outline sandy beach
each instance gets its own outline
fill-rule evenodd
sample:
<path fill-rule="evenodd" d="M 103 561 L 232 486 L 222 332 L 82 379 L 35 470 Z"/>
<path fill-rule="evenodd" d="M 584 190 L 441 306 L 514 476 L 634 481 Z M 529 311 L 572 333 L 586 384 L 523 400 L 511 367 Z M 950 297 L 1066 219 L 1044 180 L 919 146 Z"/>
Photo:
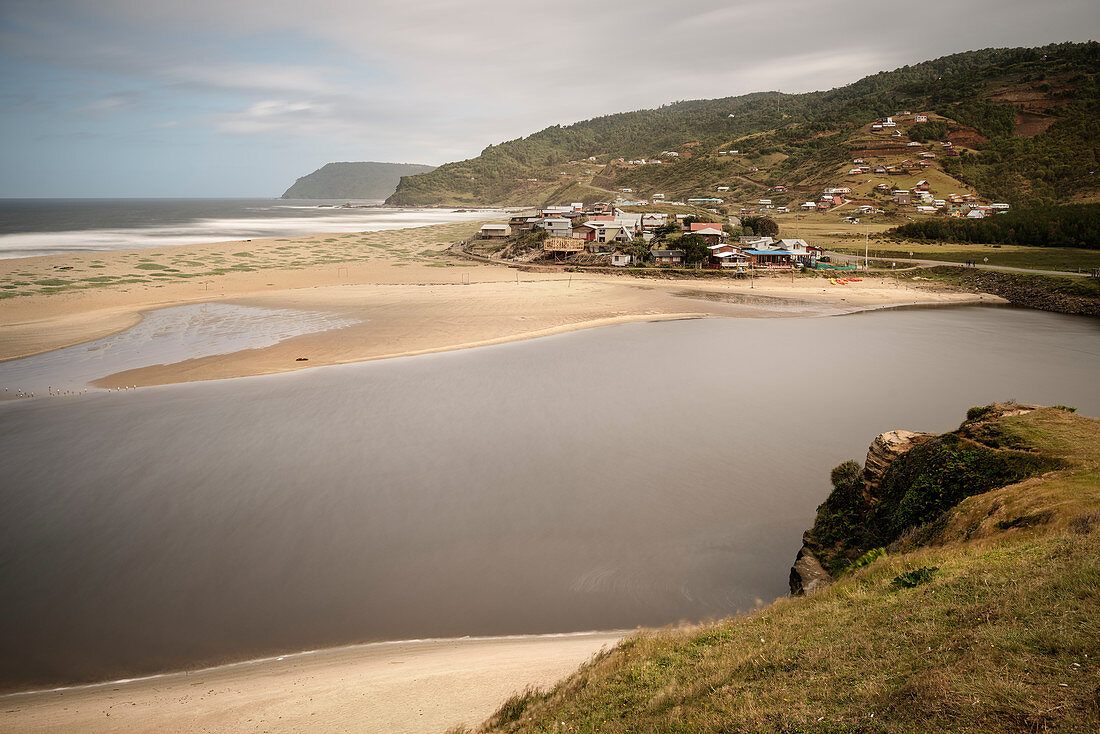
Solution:
<path fill-rule="evenodd" d="M 0 360 L 9 360 L 94 340 L 136 325 L 145 313 L 170 306 L 211 302 L 328 313 L 354 325 L 292 337 L 272 346 L 147 367 L 104 377 L 95 384 L 102 387 L 137 386 L 276 373 L 319 366 L 477 346 L 626 321 L 713 316 L 775 317 L 841 314 L 861 309 L 922 304 L 956 304 L 997 301 L 993 297 L 935 290 L 901 278 L 871 278 L 839 287 L 822 278 L 763 277 L 754 281 L 729 279 L 679 280 L 545 270 L 538 272 L 472 262 L 446 252 L 451 243 L 473 235 L 480 223 L 462 222 L 396 231 L 242 241 L 130 251 L 85 253 L 0 261 Z"/>
<path fill-rule="evenodd" d="M 0 697 L 0 730 L 27 732 L 350 731 L 401 734 L 441 732 L 457 724 L 477 725 L 496 710 L 506 698 L 529 687 L 547 688 L 605 647 L 614 646 L 624 633 L 605 632 L 581 634 L 400 642 L 347 647 L 123 682 Z"/>

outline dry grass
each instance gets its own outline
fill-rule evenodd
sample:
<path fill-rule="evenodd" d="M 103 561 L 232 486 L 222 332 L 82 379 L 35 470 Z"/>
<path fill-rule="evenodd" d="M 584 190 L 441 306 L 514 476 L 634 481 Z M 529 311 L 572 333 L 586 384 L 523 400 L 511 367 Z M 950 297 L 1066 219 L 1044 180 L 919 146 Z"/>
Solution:
<path fill-rule="evenodd" d="M 1072 466 L 1047 477 L 966 500 L 952 515 L 939 545 L 884 557 L 812 597 L 778 602 L 754 615 L 703 626 L 641 633 L 598 657 L 546 694 L 516 698 L 483 731 L 532 732 L 905 732 L 919 731 L 1004 732 L 1035 731 L 1090 732 L 1100 730 L 1100 526 L 1095 509 L 1100 503 L 1100 482 L 1097 477 L 1100 422 L 1047 408 L 1028 415 L 1004 419 L 1007 440 L 1021 440 L 1066 458 Z M 1049 521 L 997 530 L 996 519 L 1049 510 Z M 897 588 L 896 577 L 921 568 L 935 568 L 929 581 L 912 588 Z M 967 539 L 953 536 L 984 512 L 978 530 Z"/>

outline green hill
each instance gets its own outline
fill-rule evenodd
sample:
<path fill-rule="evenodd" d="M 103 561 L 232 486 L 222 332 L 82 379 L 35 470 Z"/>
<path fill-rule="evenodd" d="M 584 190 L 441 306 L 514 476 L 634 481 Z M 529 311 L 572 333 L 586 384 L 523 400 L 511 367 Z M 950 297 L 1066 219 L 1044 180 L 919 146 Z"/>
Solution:
<path fill-rule="evenodd" d="M 565 127 L 553 126 L 527 137 L 488 147 L 476 158 L 444 165 L 428 173 L 404 178 L 388 202 L 401 205 L 520 204 L 604 199 L 625 187 L 634 198 L 663 192 L 668 199 L 714 194 L 718 185 L 730 187 L 726 200 L 750 201 L 780 183 L 791 189 L 788 195 L 770 197 L 782 203 L 837 181 L 856 155 L 889 163 L 914 155 L 910 141 L 935 145 L 942 134 L 967 155 L 935 162 L 949 176 L 995 199 L 1017 204 L 1093 199 L 1100 191 L 1100 180 L 1092 174 L 1100 163 L 1100 43 L 1060 43 L 1040 48 L 990 49 L 961 53 L 874 75 L 833 90 L 794 95 L 765 92 L 711 100 L 684 101 L 652 109 L 609 115 Z M 892 131 L 871 131 L 874 120 L 906 111 L 931 113 L 929 123 L 917 124 L 911 116 L 902 116 L 896 137 Z M 661 159 L 660 165 L 630 165 L 627 161 Z"/>
<path fill-rule="evenodd" d="M 435 167 L 415 164 L 372 162 L 338 162 L 329 164 L 299 179 L 280 197 L 286 199 L 360 199 L 383 200 L 395 192 L 401 177 L 431 171 Z"/>
<path fill-rule="evenodd" d="M 1065 409 L 1005 404 L 973 408 L 958 432 L 912 437 L 908 450 L 863 469 L 849 461 L 832 472 L 836 490 L 823 505 L 808 540 L 839 578 L 806 596 L 780 600 L 754 614 L 688 628 L 641 632 L 595 658 L 549 691 L 529 691 L 509 699 L 478 732 L 831 732 L 1096 732 L 1100 724 L 1100 422 Z"/>

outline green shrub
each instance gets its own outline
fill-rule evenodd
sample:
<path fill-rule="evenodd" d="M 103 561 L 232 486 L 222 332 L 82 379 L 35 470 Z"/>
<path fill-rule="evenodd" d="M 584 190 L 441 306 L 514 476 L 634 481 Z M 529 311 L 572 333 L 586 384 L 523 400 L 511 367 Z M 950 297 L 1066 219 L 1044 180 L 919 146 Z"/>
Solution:
<path fill-rule="evenodd" d="M 901 574 L 895 577 L 891 582 L 890 587 L 895 590 L 899 590 L 903 588 L 913 588 L 927 583 L 931 581 L 935 572 L 938 571 L 938 567 L 924 567 Z"/>

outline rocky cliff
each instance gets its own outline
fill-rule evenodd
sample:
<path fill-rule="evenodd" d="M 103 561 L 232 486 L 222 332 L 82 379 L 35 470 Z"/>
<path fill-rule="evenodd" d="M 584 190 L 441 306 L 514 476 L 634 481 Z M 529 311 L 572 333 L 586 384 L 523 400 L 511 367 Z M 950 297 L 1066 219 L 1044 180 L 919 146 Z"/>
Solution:
<path fill-rule="evenodd" d="M 414 164 L 374 162 L 339 162 L 329 164 L 299 179 L 281 196 L 285 199 L 349 199 L 384 200 L 396 191 L 401 178 L 434 170 L 433 166 Z"/>
<path fill-rule="evenodd" d="M 1058 458 L 1020 449 L 998 427 L 1000 419 L 1030 412 L 1038 407 L 1007 403 L 971 408 L 964 423 L 955 431 L 940 435 L 899 430 L 882 433 L 871 442 L 863 467 L 853 460 L 845 462 L 832 470 L 833 491 L 820 507 L 813 527 L 805 533 L 789 579 L 791 595 L 800 595 L 828 585 L 837 575 L 865 564 L 901 538 L 914 536 L 965 498 L 1011 484 L 1061 465 Z"/>

